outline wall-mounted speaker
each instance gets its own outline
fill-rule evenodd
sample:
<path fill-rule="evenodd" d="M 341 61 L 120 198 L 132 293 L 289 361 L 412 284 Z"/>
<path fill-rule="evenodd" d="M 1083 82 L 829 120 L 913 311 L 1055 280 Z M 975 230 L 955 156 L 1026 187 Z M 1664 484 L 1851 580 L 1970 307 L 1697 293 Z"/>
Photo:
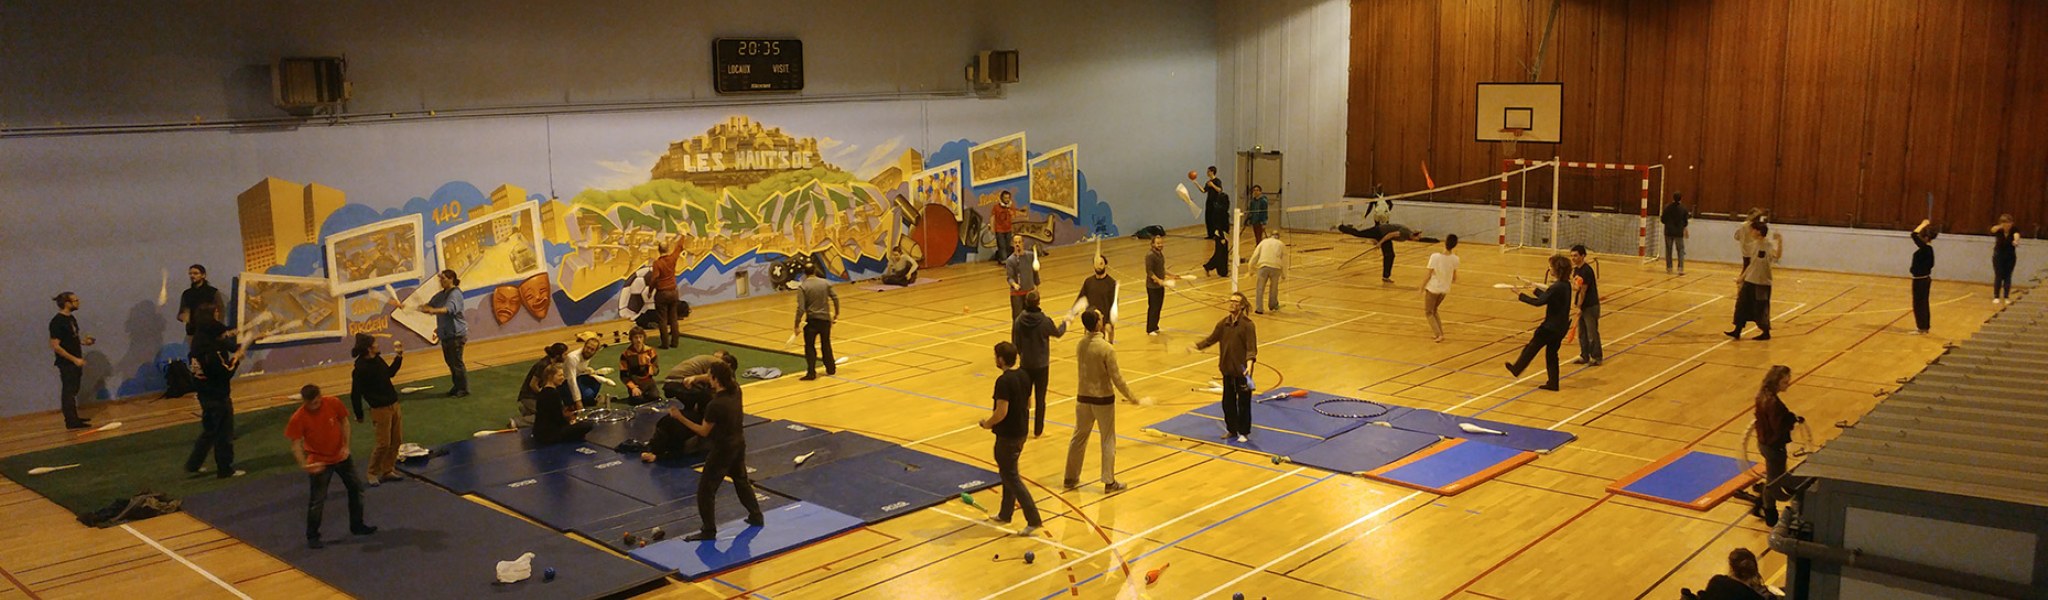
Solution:
<path fill-rule="evenodd" d="M 296 116 L 338 111 L 350 97 L 351 86 L 346 77 L 346 62 L 344 57 L 288 57 L 279 59 L 272 65 L 273 87 L 273 104 Z"/>

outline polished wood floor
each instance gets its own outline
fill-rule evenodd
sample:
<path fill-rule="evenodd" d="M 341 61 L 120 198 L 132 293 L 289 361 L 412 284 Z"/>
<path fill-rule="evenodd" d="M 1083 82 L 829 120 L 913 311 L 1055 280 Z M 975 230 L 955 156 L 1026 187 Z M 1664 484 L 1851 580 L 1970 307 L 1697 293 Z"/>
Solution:
<path fill-rule="evenodd" d="M 1605 366 L 1567 366 L 1562 392 L 1534 391 L 1541 371 L 1516 381 L 1499 365 L 1520 348 L 1540 313 L 1490 284 L 1541 275 L 1544 255 L 1468 245 L 1458 285 L 1443 307 L 1449 340 L 1432 344 L 1416 291 L 1430 248 L 1403 243 L 1391 285 L 1379 282 L 1376 254 L 1338 268 L 1363 247 L 1348 236 L 1302 232 L 1292 235 L 1294 270 L 1283 286 L 1283 310 L 1257 317 L 1261 347 L 1260 386 L 1283 384 L 1572 432 L 1579 440 L 1459 496 L 1442 497 L 1145 432 L 1140 428 L 1215 399 L 1199 391 L 1214 372 L 1215 355 L 1186 349 L 1219 318 L 1228 280 L 1204 276 L 1167 295 L 1163 336 L 1143 336 L 1142 240 L 1117 239 L 1101 245 L 1123 286 L 1118 354 L 1131 387 L 1157 404 L 1119 407 L 1118 476 L 1130 489 L 1108 496 L 1094 482 L 1072 493 L 1058 490 L 1073 413 L 1073 343 L 1056 341 L 1047 436 L 1029 443 L 1022 463 L 1050 527 L 1044 538 L 1015 538 L 960 502 L 924 510 L 700 582 L 675 581 L 645 598 L 1227 598 L 1236 591 L 1250 598 L 1668 598 L 1720 571 L 1731 548 L 1755 549 L 1773 583 L 1782 582 L 1784 560 L 1765 550 L 1765 527 L 1733 502 L 1703 513 L 1605 494 L 1604 486 L 1662 456 L 1690 446 L 1740 457 L 1751 401 L 1766 366 L 1788 364 L 1799 379 L 1784 398 L 1813 424 L 1811 444 L 1822 444 L 1939 352 L 1944 343 L 1970 335 L 1993 310 L 1986 285 L 1936 283 L 1934 336 L 1912 336 L 1906 279 L 1781 270 L 1774 293 L 1775 340 L 1732 342 L 1724 335 L 1734 301 L 1733 266 L 1694 263 L 1683 278 L 1623 256 L 1603 260 Z M 883 437 L 963 460 L 987 462 L 991 437 L 973 423 L 984 414 L 994 373 L 990 345 L 1010 337 L 1000 268 L 972 263 L 928 272 L 944 281 L 881 294 L 840 285 L 846 311 L 835 333 L 840 354 L 852 357 L 836 377 L 808 383 L 789 378 L 747 387 L 749 412 Z M 84 528 L 66 511 L 12 482 L 0 480 L 0 597 L 327 598 L 341 593 L 181 513 L 106 531 Z M 685 326 L 700 333 L 771 348 L 785 343 L 793 299 L 780 295 L 701 307 Z M 94 406 L 98 421 L 123 420 L 127 432 L 194 420 L 189 399 Z M 343 388 L 348 374 L 338 368 L 249 380 L 237 387 L 243 410 L 271 405 L 306 380 Z M 1063 307 L 1089 269 L 1092 247 L 1057 248 L 1043 260 L 1045 289 Z M 0 455 L 71 443 L 51 414 L 6 419 Z M 475 344 L 470 359 L 486 365 L 530 360 L 557 332 Z M 1207 249 L 1184 230 L 1167 245 L 1169 268 L 1198 274 Z M 1037 563 L 990 560 L 1035 551 Z M 1170 565 L 1155 584 L 1144 585 L 1144 573 Z M 435 360 L 408 373 L 431 377 Z M 1093 444 L 1084 477 L 1096 470 Z M 418 565 L 393 565 L 394 577 Z"/>

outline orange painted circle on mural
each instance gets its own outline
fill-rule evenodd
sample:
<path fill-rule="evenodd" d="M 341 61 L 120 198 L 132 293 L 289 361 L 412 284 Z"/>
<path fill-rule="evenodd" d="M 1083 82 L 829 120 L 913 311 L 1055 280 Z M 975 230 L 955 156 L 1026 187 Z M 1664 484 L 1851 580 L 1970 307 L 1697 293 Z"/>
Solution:
<path fill-rule="evenodd" d="M 945 266 L 958 251 L 960 244 L 959 221 L 950 208 L 941 204 L 933 203 L 924 205 L 919 222 L 910 229 L 909 237 L 923 248 L 923 257 L 920 268 L 935 268 Z"/>

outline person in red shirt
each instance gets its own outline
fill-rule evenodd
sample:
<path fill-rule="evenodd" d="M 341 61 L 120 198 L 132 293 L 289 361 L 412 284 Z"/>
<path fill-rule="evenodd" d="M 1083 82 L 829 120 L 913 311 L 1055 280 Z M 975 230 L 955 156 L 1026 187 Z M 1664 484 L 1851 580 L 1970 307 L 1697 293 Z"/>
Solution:
<path fill-rule="evenodd" d="M 996 262 L 1005 262 L 1012 253 L 1013 225 L 1013 219 L 1020 211 L 1015 208 L 1012 191 L 1004 190 L 999 192 L 997 205 L 991 209 L 991 229 L 997 236 Z"/>
<path fill-rule="evenodd" d="M 652 264 L 652 276 L 655 292 L 655 303 L 661 336 L 658 348 L 672 349 L 681 343 L 678 322 L 682 308 L 677 280 L 680 258 L 683 253 L 685 238 L 679 233 L 674 239 L 666 253 L 654 260 Z"/>
<path fill-rule="evenodd" d="M 321 549 L 324 545 L 319 534 L 329 482 L 338 474 L 346 490 L 349 507 L 351 533 L 355 535 L 372 535 L 378 528 L 364 524 L 363 485 L 361 475 L 356 472 L 350 453 L 348 410 L 337 397 L 322 396 L 318 385 L 304 385 L 298 397 L 303 402 L 290 418 L 285 430 L 295 461 L 310 475 L 310 498 L 308 503 L 306 536 L 309 549 Z"/>

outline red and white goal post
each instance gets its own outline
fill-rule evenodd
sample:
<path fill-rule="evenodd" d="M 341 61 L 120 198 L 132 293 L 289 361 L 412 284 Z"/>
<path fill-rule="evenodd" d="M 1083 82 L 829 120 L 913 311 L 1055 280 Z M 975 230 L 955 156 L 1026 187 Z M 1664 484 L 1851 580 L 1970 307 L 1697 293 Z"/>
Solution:
<path fill-rule="evenodd" d="M 1503 252 L 1527 248 L 1543 248 L 1554 252 L 1579 244 L 1585 244 L 1591 252 L 1614 255 L 1633 255 L 1646 263 L 1662 257 L 1661 228 L 1652 228 L 1649 223 L 1652 210 L 1660 210 L 1663 193 L 1663 165 L 1601 162 L 1548 161 L 1515 158 L 1503 159 L 1499 193 L 1500 210 L 1499 242 Z M 1589 204 L 1593 210 L 1565 210 L 1561 207 L 1567 175 L 1579 179 L 1624 176 L 1632 172 L 1637 175 L 1634 211 L 1626 211 L 1624 198 L 1591 198 Z M 1550 176 L 1550 196 L 1547 208 L 1540 201 L 1533 207 L 1527 191 L 1529 176 Z M 1546 174 L 1529 171 L 1528 166 L 1557 165 Z M 1652 203 L 1652 177 L 1657 179 L 1657 204 Z M 1596 186 L 1572 186 L 1576 189 Z"/>

